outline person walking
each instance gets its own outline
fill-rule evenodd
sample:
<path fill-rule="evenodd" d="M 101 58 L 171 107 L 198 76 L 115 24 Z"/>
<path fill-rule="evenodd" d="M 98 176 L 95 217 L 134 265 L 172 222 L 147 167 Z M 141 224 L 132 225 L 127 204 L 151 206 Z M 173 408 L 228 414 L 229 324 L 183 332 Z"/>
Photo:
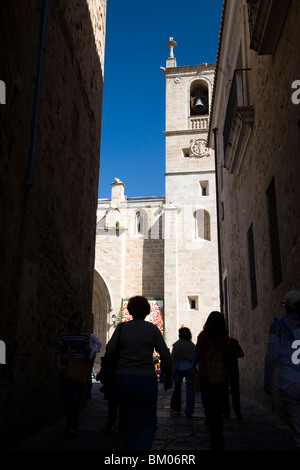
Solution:
<path fill-rule="evenodd" d="M 81 331 L 83 324 L 83 317 L 81 313 L 76 312 L 71 315 L 67 331 L 61 332 L 59 339 L 56 352 L 56 363 L 57 369 L 60 379 L 63 403 L 67 422 L 67 432 L 69 437 L 75 437 L 77 432 L 77 428 L 81 404 L 82 395 L 85 384 L 67 377 L 67 367 L 71 356 L 81 359 L 83 359 L 89 363 L 90 359 L 90 342 L 89 333 Z"/>
<path fill-rule="evenodd" d="M 100 352 L 101 351 L 102 343 L 96 336 L 95 334 L 91 333 L 90 338 L 90 352 L 91 372 L 91 376 L 92 374 L 95 380 L 96 378 L 96 374 L 94 366 L 95 358 L 96 358 L 96 354 Z"/>
<path fill-rule="evenodd" d="M 179 330 L 179 339 L 173 344 L 172 353 L 174 388 L 171 400 L 170 406 L 173 411 L 177 412 L 181 412 L 181 393 L 183 378 L 186 382 L 186 395 L 185 412 L 186 416 L 190 417 L 194 414 L 195 398 L 195 392 L 194 388 L 195 378 L 195 372 L 194 363 L 196 354 L 195 349 L 195 345 L 192 341 L 192 335 L 190 329 L 182 326 Z"/>
<path fill-rule="evenodd" d="M 237 417 L 238 421 L 242 422 L 243 418 L 241 409 L 240 396 L 240 391 L 239 368 L 238 359 L 243 358 L 245 355 L 237 339 L 230 337 L 230 352 L 229 352 L 231 359 L 229 362 L 229 368 L 228 372 L 229 378 L 229 383 L 227 388 L 226 386 L 224 401 L 224 416 L 229 419 L 230 413 L 229 389 L 230 387 L 232 402 L 232 407 Z"/>
<path fill-rule="evenodd" d="M 206 422 L 209 427 L 211 435 L 211 449 L 216 451 L 225 450 L 225 446 L 223 432 L 223 413 L 224 397 L 228 383 L 229 378 L 230 346 L 230 340 L 227 331 L 224 316 L 221 312 L 213 311 L 208 317 L 202 331 L 198 336 L 196 346 L 196 351 L 199 352 L 200 360 L 200 370 L 201 376 L 200 378 L 201 396 L 206 418 Z"/>
<path fill-rule="evenodd" d="M 100 352 L 102 345 L 101 341 L 97 338 L 95 334 L 91 333 L 90 336 L 90 371 L 88 383 L 87 398 L 87 399 L 91 399 L 92 397 L 92 375 L 96 380 L 96 374 L 94 366 L 95 358 L 96 358 L 96 354 Z"/>
<path fill-rule="evenodd" d="M 150 314 L 150 304 L 144 296 L 136 296 L 129 299 L 127 308 L 133 320 L 121 323 L 117 327 L 106 347 L 106 354 L 115 354 L 117 345 L 120 357 L 118 361 L 115 377 L 115 382 L 118 401 L 120 426 L 124 442 L 125 450 L 150 450 L 157 427 L 157 409 L 158 385 L 153 358 L 154 348 L 159 354 L 165 368 L 165 390 L 172 388 L 172 362 L 170 353 L 161 333 L 157 326 L 145 320 L 146 316 Z"/>
<path fill-rule="evenodd" d="M 279 372 L 278 381 L 279 395 L 288 417 L 290 423 L 295 434 L 295 440 L 296 444 L 300 449 L 300 353 L 299 349 L 300 345 L 300 291 L 293 290 L 286 293 L 283 300 L 283 305 L 285 308 L 285 315 L 276 317 L 272 321 L 270 325 L 264 364 L 264 390 L 268 395 L 273 395 L 273 385 L 275 372 L 277 364 L 279 363 Z"/>

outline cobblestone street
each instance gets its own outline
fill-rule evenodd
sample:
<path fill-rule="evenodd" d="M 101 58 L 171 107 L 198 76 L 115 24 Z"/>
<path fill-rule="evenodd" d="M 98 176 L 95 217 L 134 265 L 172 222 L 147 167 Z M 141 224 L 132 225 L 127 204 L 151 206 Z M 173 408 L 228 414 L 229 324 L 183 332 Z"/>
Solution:
<path fill-rule="evenodd" d="M 107 403 L 103 399 L 103 394 L 99 391 L 100 385 L 94 382 L 92 398 L 81 411 L 78 434 L 74 440 L 68 440 L 66 436 L 66 426 L 64 420 L 53 426 L 42 431 L 25 442 L 17 450 L 52 451 L 62 450 L 75 451 L 102 451 L 102 454 L 108 458 L 114 453 L 122 455 L 122 441 L 116 429 L 110 434 L 105 434 L 105 428 L 107 413 Z M 224 419 L 224 431 L 226 451 L 291 451 L 296 450 L 289 428 L 265 410 L 254 403 L 242 397 L 241 403 L 244 421 L 239 423 L 234 414 L 228 419 Z M 196 406 L 194 416 L 190 418 L 186 417 L 184 413 L 180 414 L 172 412 L 169 407 L 172 390 L 165 392 L 162 384 L 159 384 L 158 427 L 151 451 L 165 454 L 169 453 L 190 454 L 210 450 L 210 437 L 208 428 L 204 423 L 204 415 L 200 397 L 200 393 L 196 393 Z"/>

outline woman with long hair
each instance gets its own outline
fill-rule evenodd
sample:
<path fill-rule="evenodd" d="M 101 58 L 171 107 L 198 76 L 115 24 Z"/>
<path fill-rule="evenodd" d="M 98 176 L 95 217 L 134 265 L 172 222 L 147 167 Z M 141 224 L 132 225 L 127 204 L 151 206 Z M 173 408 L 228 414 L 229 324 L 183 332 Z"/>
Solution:
<path fill-rule="evenodd" d="M 223 408 L 225 391 L 228 386 L 228 363 L 230 354 L 230 340 L 228 335 L 224 316 L 221 312 L 213 311 L 208 317 L 202 331 L 198 336 L 197 340 L 196 349 L 199 353 L 200 357 L 200 366 L 201 378 L 200 376 L 201 397 L 205 413 L 207 423 L 210 429 L 211 435 L 211 446 L 212 450 L 224 450 L 223 421 Z"/>

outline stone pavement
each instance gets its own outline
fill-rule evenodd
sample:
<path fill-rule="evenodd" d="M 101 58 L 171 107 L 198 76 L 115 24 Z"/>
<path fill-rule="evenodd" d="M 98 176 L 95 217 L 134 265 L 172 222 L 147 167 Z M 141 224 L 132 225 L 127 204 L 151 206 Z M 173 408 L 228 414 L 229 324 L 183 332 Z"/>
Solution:
<path fill-rule="evenodd" d="M 66 435 L 66 428 L 65 419 L 55 425 L 43 430 L 29 439 L 16 449 L 12 450 L 57 451 L 61 450 L 74 451 L 102 451 L 101 455 L 122 455 L 122 441 L 116 429 L 110 434 L 105 434 L 105 427 L 107 415 L 107 402 L 103 399 L 103 395 L 100 391 L 101 384 L 93 381 L 92 399 L 88 401 L 86 406 L 81 410 L 78 433 L 74 439 L 69 440 Z M 239 423 L 234 414 L 228 419 L 224 419 L 224 432 L 226 451 L 259 451 L 263 450 L 290 451 L 296 450 L 291 433 L 288 427 L 260 406 L 242 397 L 241 402 L 244 421 Z M 204 422 L 204 415 L 201 401 L 200 393 L 196 393 L 196 404 L 194 417 L 186 417 L 184 413 L 180 414 L 170 411 L 169 406 L 172 390 L 164 391 L 163 385 L 159 383 L 158 422 L 158 427 L 151 451 L 159 453 L 188 454 L 210 450 L 210 440 L 209 431 Z M 185 398 L 185 387 L 183 383 L 183 401 Z"/>

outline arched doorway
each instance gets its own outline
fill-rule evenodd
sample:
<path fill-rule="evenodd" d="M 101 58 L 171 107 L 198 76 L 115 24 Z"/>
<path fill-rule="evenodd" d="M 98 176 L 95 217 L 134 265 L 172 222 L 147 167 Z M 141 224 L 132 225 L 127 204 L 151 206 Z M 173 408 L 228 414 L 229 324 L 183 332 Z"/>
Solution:
<path fill-rule="evenodd" d="M 107 339 L 109 327 L 110 326 L 108 320 L 109 314 L 112 309 L 111 297 L 107 285 L 102 277 L 97 270 L 94 270 L 93 300 L 93 315 L 94 321 L 93 328 L 93 332 L 99 339 L 102 343 L 102 347 L 100 355 L 103 355 L 108 339 Z M 98 363 L 100 359 L 97 354 L 96 363 Z"/>

